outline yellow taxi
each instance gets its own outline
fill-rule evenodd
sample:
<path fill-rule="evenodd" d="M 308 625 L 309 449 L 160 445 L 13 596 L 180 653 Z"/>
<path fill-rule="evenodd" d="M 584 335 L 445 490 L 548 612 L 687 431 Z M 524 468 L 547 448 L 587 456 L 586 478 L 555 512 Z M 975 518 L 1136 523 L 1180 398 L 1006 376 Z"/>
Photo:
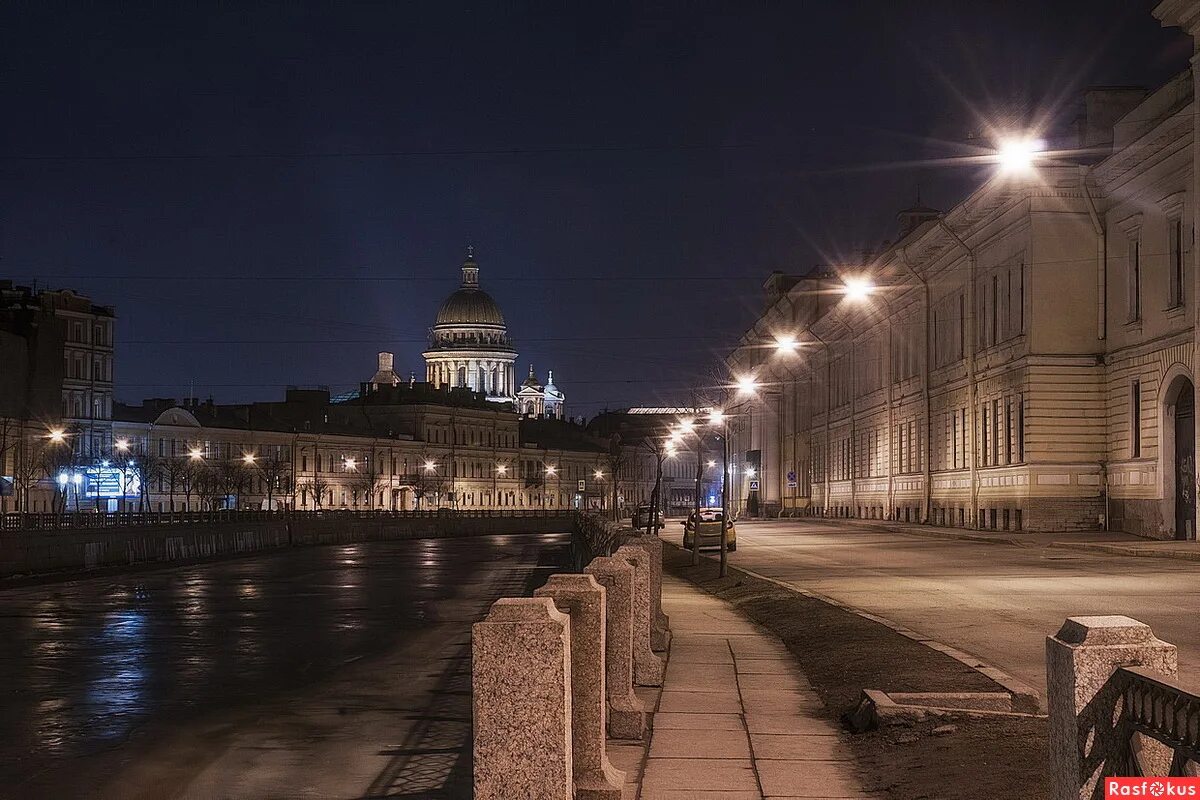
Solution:
<path fill-rule="evenodd" d="M 698 511 L 692 511 L 686 520 L 680 523 L 685 527 L 683 539 L 683 545 L 685 549 L 691 549 L 697 526 L 697 513 L 699 517 L 699 549 L 712 548 L 720 549 L 721 542 L 722 508 L 703 508 Z M 736 551 L 736 530 L 732 520 L 728 523 L 727 534 L 727 551 Z"/>

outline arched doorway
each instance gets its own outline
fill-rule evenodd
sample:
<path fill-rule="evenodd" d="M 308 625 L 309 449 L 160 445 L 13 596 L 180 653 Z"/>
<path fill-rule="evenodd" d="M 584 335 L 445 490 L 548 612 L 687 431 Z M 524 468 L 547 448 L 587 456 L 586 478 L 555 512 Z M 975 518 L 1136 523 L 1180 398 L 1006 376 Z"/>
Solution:
<path fill-rule="evenodd" d="M 1174 537 L 1181 540 L 1196 540 L 1196 454 L 1194 385 L 1188 377 L 1178 374 L 1167 386 L 1163 399 L 1163 439 L 1164 501 L 1172 506 Z"/>

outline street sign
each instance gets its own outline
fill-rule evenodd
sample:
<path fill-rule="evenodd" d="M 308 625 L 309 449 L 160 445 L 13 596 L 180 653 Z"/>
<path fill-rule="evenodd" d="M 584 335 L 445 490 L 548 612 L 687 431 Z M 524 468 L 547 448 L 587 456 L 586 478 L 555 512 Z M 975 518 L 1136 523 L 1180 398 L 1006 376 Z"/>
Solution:
<path fill-rule="evenodd" d="M 787 474 L 787 484 L 788 488 L 797 488 L 797 479 L 795 471 L 789 471 Z"/>
<path fill-rule="evenodd" d="M 586 489 L 586 484 L 584 479 L 578 479 L 578 491 L 583 493 Z"/>
<path fill-rule="evenodd" d="M 759 491 L 760 487 L 760 481 L 757 479 L 751 479 L 749 482 L 749 491 Z"/>

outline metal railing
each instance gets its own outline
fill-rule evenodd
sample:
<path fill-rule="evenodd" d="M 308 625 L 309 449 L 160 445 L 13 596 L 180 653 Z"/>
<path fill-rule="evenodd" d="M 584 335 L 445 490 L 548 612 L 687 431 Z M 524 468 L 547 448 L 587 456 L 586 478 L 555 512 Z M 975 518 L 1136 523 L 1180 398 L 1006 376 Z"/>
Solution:
<path fill-rule="evenodd" d="M 1121 667 L 1114 675 L 1122 700 L 1118 734 L 1123 751 L 1115 761 L 1118 771 L 1111 774 L 1126 776 L 1143 776 L 1132 739 L 1135 732 L 1160 742 L 1173 752 L 1168 776 L 1184 776 L 1187 761 L 1200 762 L 1200 696 L 1152 671 L 1137 667 Z"/>
<path fill-rule="evenodd" d="M 224 522 L 262 522 L 281 519 L 412 519 L 445 517 L 468 518 L 576 518 L 580 512 L 573 509 L 526 509 L 460 510 L 442 508 L 433 510 L 409 511 L 343 509 L 298 511 L 294 510 L 231 510 L 175 512 L 92 512 L 32 513 L 16 512 L 0 513 L 0 531 L 25 531 L 136 527 L 219 523 Z"/>

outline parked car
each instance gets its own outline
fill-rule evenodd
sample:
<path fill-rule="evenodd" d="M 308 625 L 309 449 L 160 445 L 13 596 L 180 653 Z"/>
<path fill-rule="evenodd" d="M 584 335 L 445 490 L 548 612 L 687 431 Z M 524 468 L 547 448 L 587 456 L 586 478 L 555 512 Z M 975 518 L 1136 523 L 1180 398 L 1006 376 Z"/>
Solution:
<path fill-rule="evenodd" d="M 683 542 L 684 549 L 691 549 L 697 526 L 697 515 L 698 513 L 699 541 L 699 549 L 712 548 L 719 549 L 721 545 L 722 509 L 718 508 L 703 508 L 698 511 L 692 511 L 686 520 L 680 523 L 685 527 Z M 727 531 L 727 550 L 731 552 L 736 550 L 736 530 L 733 520 L 729 520 Z"/>
<path fill-rule="evenodd" d="M 664 524 L 662 516 L 660 511 L 651 507 L 650 505 L 642 505 L 637 507 L 631 518 L 633 527 L 640 530 L 644 530 L 650 523 L 651 518 L 653 517 L 653 525 L 656 530 L 662 528 Z"/>

